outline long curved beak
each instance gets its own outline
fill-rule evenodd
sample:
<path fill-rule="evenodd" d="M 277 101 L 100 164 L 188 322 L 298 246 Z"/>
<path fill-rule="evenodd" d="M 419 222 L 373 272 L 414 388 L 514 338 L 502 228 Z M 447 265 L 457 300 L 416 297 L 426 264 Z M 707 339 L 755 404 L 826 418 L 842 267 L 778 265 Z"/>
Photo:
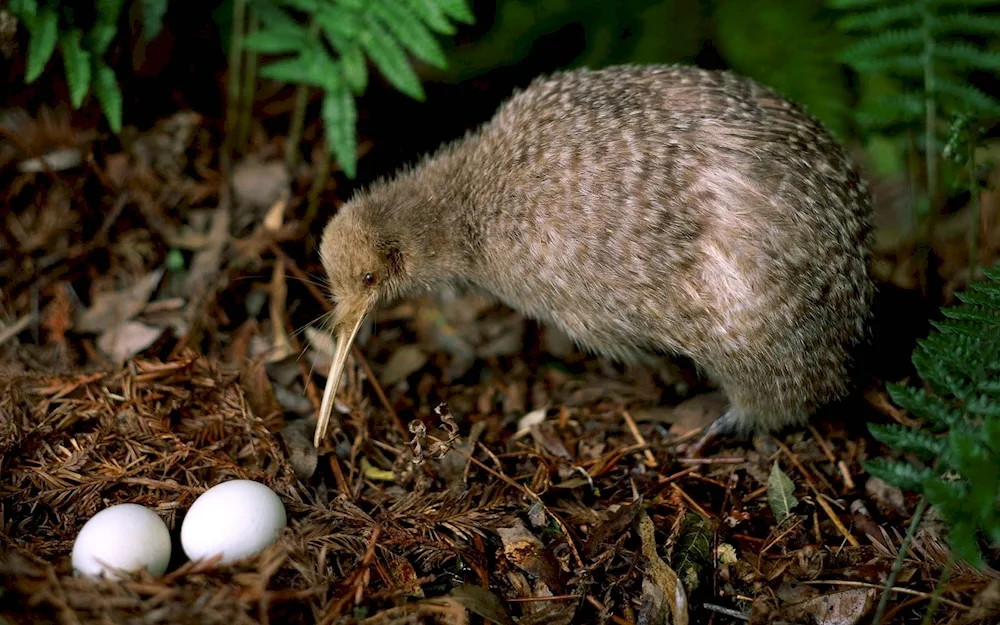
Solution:
<path fill-rule="evenodd" d="M 314 446 L 318 448 L 320 443 L 326 434 L 332 412 L 335 397 L 351 347 L 364 319 L 368 315 L 362 314 L 351 325 L 349 319 L 347 324 L 342 324 L 337 334 L 337 342 L 330 371 L 326 382 L 314 436 Z"/>

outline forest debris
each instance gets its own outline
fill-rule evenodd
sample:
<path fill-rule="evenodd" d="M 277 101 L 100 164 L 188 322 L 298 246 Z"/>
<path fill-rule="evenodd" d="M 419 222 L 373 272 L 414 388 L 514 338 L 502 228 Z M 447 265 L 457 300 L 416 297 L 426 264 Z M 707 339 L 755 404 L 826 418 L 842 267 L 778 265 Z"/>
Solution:
<path fill-rule="evenodd" d="M 675 571 L 657 555 L 657 543 L 655 539 L 655 527 L 645 510 L 640 510 L 638 517 L 638 531 L 642 544 L 642 553 L 646 561 L 646 574 L 643 579 L 643 596 L 644 612 L 655 619 L 649 622 L 665 622 L 661 619 L 656 619 L 655 615 L 662 613 L 662 606 L 668 607 L 671 615 L 670 625 L 687 625 L 689 620 L 687 595 Z"/>
<path fill-rule="evenodd" d="M 96 294 L 90 307 L 77 313 L 74 326 L 77 331 L 83 333 L 98 333 L 111 329 L 124 322 L 130 320 L 143 311 L 164 275 L 164 270 L 161 268 L 148 273 L 129 287 L 118 291 L 104 292 Z"/>
<path fill-rule="evenodd" d="M 424 367 L 428 361 L 428 355 L 417 345 L 408 344 L 401 346 L 393 352 L 389 359 L 380 372 L 380 381 L 386 387 L 391 387 L 404 380 Z"/>
<path fill-rule="evenodd" d="M 779 524 L 792 514 L 791 510 L 799 504 L 794 495 L 795 485 L 787 475 L 779 466 L 775 459 L 767 484 L 768 502 Z"/>
<path fill-rule="evenodd" d="M 683 436 L 695 431 L 700 430 L 710 425 L 724 413 L 727 403 L 724 394 L 719 391 L 697 395 L 683 401 L 674 408 L 671 423 L 670 433 L 679 436 Z"/>
<path fill-rule="evenodd" d="M 497 528 L 497 532 L 501 539 L 504 549 L 504 554 L 508 561 L 526 573 L 535 577 L 546 584 L 550 589 L 560 592 L 563 586 L 561 570 L 558 563 L 551 553 L 538 538 L 527 529 L 521 522 L 515 525 Z"/>
<path fill-rule="evenodd" d="M 136 321 L 126 321 L 102 333 L 97 340 L 97 346 L 120 367 L 125 361 L 137 355 L 152 345 L 163 334 L 163 329 L 155 327 Z"/>
<path fill-rule="evenodd" d="M 515 625 L 513 621 L 497 596 L 488 590 L 469 584 L 463 584 L 453 589 L 449 595 L 473 613 L 499 625 Z"/>

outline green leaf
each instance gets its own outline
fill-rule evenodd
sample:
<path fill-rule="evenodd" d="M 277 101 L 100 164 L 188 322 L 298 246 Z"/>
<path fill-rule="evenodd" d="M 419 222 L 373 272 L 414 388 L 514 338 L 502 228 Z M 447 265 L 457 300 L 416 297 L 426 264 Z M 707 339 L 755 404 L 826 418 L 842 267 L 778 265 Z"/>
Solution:
<path fill-rule="evenodd" d="M 1000 109 L 1000 102 L 971 85 L 960 83 L 939 77 L 934 88 L 940 93 L 953 97 L 965 107 L 982 112 L 997 113 Z"/>
<path fill-rule="evenodd" d="M 147 41 L 154 39 L 162 31 L 164 16 L 168 7 L 167 0 L 142 0 L 143 33 Z"/>
<path fill-rule="evenodd" d="M 950 15 L 940 16 L 934 24 L 934 29 L 939 33 L 967 33 L 1000 34 L 1000 18 L 994 16 L 962 13 Z"/>
<path fill-rule="evenodd" d="M 791 515 L 791 511 L 799 502 L 794 496 L 795 485 L 779 466 L 775 459 L 767 483 L 767 492 L 769 504 L 778 522 L 782 522 Z"/>
<path fill-rule="evenodd" d="M 417 14 L 424 23 L 426 23 L 431 30 L 443 35 L 453 35 L 457 30 L 453 23 L 449 20 L 439 6 L 432 0 L 406 0 L 407 4 L 412 11 Z"/>
<path fill-rule="evenodd" d="M 1000 54 L 994 52 L 982 50 L 968 44 L 942 43 L 937 44 L 935 51 L 935 57 L 956 62 L 969 69 L 1000 70 Z"/>
<path fill-rule="evenodd" d="M 916 28 L 901 30 L 890 30 L 863 39 L 843 50 L 839 56 L 841 60 L 851 63 L 870 60 L 886 52 L 899 50 L 900 52 L 911 51 L 914 47 L 923 45 L 923 33 Z"/>
<path fill-rule="evenodd" d="M 116 134 L 121 133 L 123 109 L 123 97 L 115 75 L 112 69 L 99 61 L 94 74 L 94 91 L 112 131 Z"/>
<path fill-rule="evenodd" d="M 871 475 L 879 478 L 886 482 L 904 490 L 922 492 L 924 483 L 933 477 L 933 471 L 927 468 L 919 469 L 909 464 L 898 462 L 891 462 L 881 458 L 877 458 L 863 464 L 863 468 Z"/>
<path fill-rule="evenodd" d="M 8 6 L 12 14 L 21 19 L 37 17 L 38 5 L 36 0 L 11 0 Z"/>
<path fill-rule="evenodd" d="M 437 68 L 442 69 L 447 66 L 447 61 L 440 45 L 431 33 L 405 5 L 389 2 L 375 2 L 371 5 L 370 12 L 378 19 L 395 35 L 398 40 L 418 58 Z"/>
<path fill-rule="evenodd" d="M 368 75 L 368 65 L 360 46 L 353 41 L 351 44 L 337 50 L 341 55 L 340 59 L 344 77 L 354 93 L 359 94 L 363 93 L 367 87 Z"/>
<path fill-rule="evenodd" d="M 422 85 L 413 70 L 404 51 L 373 17 L 367 16 L 365 23 L 366 28 L 360 37 L 361 44 L 379 70 L 391 84 L 403 93 L 418 101 L 423 101 L 425 97 Z"/>
<path fill-rule="evenodd" d="M 854 14 L 844 17 L 837 21 L 837 27 L 843 30 L 858 30 L 862 29 L 875 30 L 885 27 L 896 22 L 918 18 L 920 14 L 917 4 L 904 4 L 899 6 L 880 7 L 870 12 Z"/>
<path fill-rule="evenodd" d="M 875 439 L 897 450 L 916 454 L 921 460 L 930 461 L 936 457 L 944 455 L 949 447 L 946 439 L 936 438 L 931 434 L 924 431 L 906 427 L 896 424 L 882 425 L 870 424 L 869 429 Z"/>
<path fill-rule="evenodd" d="M 77 29 L 73 29 L 60 38 L 59 42 L 64 63 L 66 76 L 70 94 L 71 103 L 74 109 L 78 109 L 81 105 L 90 88 L 91 74 L 91 67 L 90 54 L 81 48 L 82 32 Z"/>
<path fill-rule="evenodd" d="M 100 56 L 106 52 L 117 33 L 117 24 L 96 24 L 87 34 L 85 38 L 85 47 L 94 54 Z"/>
<path fill-rule="evenodd" d="M 316 0 L 278 0 L 278 3 L 289 6 L 309 14 L 315 13 L 319 8 L 319 2 Z"/>
<path fill-rule="evenodd" d="M 30 40 L 28 46 L 28 54 L 26 71 L 24 80 L 26 84 L 30 84 L 40 76 L 54 52 L 58 38 L 58 15 L 53 9 L 47 8 L 34 20 L 34 24 L 30 26 Z"/>
<path fill-rule="evenodd" d="M 883 58 L 877 57 L 870 58 L 860 57 L 847 61 L 857 72 L 870 74 L 881 73 L 896 73 L 909 76 L 922 78 L 925 66 L 924 59 L 918 55 L 900 55 Z"/>
<path fill-rule="evenodd" d="M 356 125 L 357 115 L 356 106 L 353 95 L 345 85 L 341 84 L 326 93 L 322 105 L 322 114 L 325 132 L 329 146 L 345 174 L 349 179 L 354 179 L 356 175 L 357 150 Z"/>
<path fill-rule="evenodd" d="M 296 29 L 279 26 L 262 29 L 245 37 L 242 42 L 245 48 L 264 54 L 280 54 L 301 51 L 307 46 L 308 40 L 304 37 L 302 29 Z"/>
<path fill-rule="evenodd" d="M 340 7 L 334 8 L 327 5 L 322 5 L 314 17 L 330 41 L 335 47 L 340 43 L 346 44 L 355 41 L 363 29 L 360 14 L 350 8 Z"/>
<path fill-rule="evenodd" d="M 438 7 L 448 16 L 456 21 L 467 24 L 474 24 L 475 18 L 470 8 L 465 0 L 433 0 Z"/>

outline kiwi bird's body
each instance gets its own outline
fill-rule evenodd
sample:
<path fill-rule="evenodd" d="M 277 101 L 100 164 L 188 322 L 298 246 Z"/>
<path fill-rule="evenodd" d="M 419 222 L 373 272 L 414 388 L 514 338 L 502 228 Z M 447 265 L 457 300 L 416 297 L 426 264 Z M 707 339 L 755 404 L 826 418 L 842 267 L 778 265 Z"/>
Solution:
<path fill-rule="evenodd" d="M 536 320 L 557 326 L 585 349 L 627 362 L 646 352 L 687 356 L 721 385 L 731 404 L 719 427 L 744 432 L 774 429 L 803 421 L 820 407 L 848 393 L 853 351 L 864 339 L 874 289 L 870 275 L 871 209 L 868 193 L 844 151 L 816 120 L 771 90 L 733 74 L 680 66 L 622 66 L 565 72 L 538 79 L 504 103 L 489 123 L 387 181 L 380 181 L 344 205 L 325 230 L 321 250 L 341 324 L 353 325 L 355 318 L 401 295 L 434 290 L 446 284 L 475 286 Z"/>

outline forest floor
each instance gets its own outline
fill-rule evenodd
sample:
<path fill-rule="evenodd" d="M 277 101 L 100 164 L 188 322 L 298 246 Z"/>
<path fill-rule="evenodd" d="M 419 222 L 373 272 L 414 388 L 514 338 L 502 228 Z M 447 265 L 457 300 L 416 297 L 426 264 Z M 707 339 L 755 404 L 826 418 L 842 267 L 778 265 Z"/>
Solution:
<path fill-rule="evenodd" d="M 917 499 L 865 474 L 862 462 L 888 452 L 868 435 L 866 421 L 908 423 L 876 379 L 842 415 L 776 436 L 728 444 L 702 460 L 686 460 L 678 449 L 720 412 L 720 396 L 683 361 L 624 368 L 583 354 L 560 335 L 490 301 L 447 295 L 407 300 L 381 311 L 349 360 L 330 436 L 318 450 L 312 446 L 313 421 L 330 361 L 331 339 L 317 321 L 328 309 L 315 247 L 322 223 L 346 197 L 335 176 L 326 181 L 318 213 L 307 208 L 315 175 L 307 163 L 285 168 L 282 141 L 255 131 L 228 184 L 218 163 L 218 135 L 201 115 L 183 111 L 120 140 L 78 130 L 63 114 L 7 116 L 0 158 L 0 193 L 5 207 L 0 232 L 0 623 L 401 623 L 490 621 L 504 623 L 673 623 L 868 623 L 899 549 Z M 225 566 L 174 559 L 166 575 L 112 583 L 73 577 L 69 557 L 76 534 L 90 517 L 111 503 L 138 502 L 159 512 L 175 535 L 193 499 L 217 482 L 238 478 L 262 481 L 281 495 L 290 525 L 279 541 L 259 556 Z M 959 228 L 937 246 L 941 261 L 931 299 L 918 297 L 907 244 L 882 243 L 876 265 L 892 301 L 881 309 L 882 325 L 899 333 L 885 352 L 887 380 L 906 379 L 910 350 L 933 311 L 968 280 Z M 885 623 L 920 623 L 948 556 L 933 517 L 918 532 L 889 598 Z M 966 623 L 1000 618 L 1000 572 L 958 568 L 950 576 L 932 621 Z M 983 255 L 1000 248 L 998 196 L 987 193 Z M 898 183 L 875 183 L 885 229 Z"/>

